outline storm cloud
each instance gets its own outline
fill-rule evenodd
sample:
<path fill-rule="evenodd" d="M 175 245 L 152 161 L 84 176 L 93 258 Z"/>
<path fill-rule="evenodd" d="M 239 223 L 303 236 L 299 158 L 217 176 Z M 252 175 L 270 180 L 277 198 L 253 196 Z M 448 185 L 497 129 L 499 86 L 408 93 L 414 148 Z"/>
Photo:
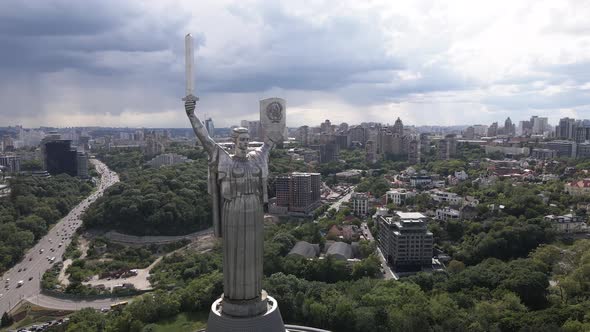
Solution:
<path fill-rule="evenodd" d="M 352 123 L 363 121 L 393 122 L 398 116 L 410 124 L 460 124 L 501 121 L 508 115 L 516 122 L 533 114 L 548 115 L 553 122 L 563 113 L 590 118 L 590 23 L 584 18 L 590 16 L 590 9 L 575 2 L 522 1 L 516 4 L 507 0 L 491 3 L 421 1 L 411 4 L 392 4 L 388 1 L 292 2 L 222 0 L 213 2 L 181 0 L 164 2 L 97 0 L 75 1 L 56 0 L 36 1 L 5 0 L 0 3 L 0 125 L 21 124 L 28 126 L 51 125 L 173 126 L 186 127 L 189 123 L 182 117 L 183 71 L 184 60 L 183 37 L 189 31 L 195 36 L 196 87 L 201 99 L 197 109 L 214 119 L 219 127 L 256 117 L 259 99 L 274 96 L 287 98 L 290 125 L 315 124 L 327 118 Z"/>

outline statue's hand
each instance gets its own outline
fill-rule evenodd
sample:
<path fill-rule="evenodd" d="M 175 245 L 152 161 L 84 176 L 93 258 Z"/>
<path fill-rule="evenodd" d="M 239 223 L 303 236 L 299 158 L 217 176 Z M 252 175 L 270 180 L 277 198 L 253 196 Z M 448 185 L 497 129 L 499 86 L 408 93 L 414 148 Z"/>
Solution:
<path fill-rule="evenodd" d="M 195 114 L 194 113 L 195 108 L 196 106 L 196 101 L 194 100 L 187 99 L 185 102 L 185 110 L 187 115 Z"/>

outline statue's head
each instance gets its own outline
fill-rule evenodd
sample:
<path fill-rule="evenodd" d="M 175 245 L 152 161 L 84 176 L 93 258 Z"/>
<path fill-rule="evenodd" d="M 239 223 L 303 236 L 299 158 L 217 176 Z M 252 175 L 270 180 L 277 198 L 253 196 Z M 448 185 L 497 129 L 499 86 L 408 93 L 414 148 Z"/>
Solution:
<path fill-rule="evenodd" d="M 232 138 L 234 142 L 235 146 L 235 156 L 245 157 L 248 152 L 249 136 L 248 129 L 241 127 L 237 127 L 232 130 Z"/>

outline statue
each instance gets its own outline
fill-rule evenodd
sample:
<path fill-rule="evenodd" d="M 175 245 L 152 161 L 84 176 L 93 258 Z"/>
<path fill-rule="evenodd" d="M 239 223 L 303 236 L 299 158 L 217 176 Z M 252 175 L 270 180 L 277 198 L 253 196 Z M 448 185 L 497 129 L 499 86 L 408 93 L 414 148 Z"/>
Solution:
<path fill-rule="evenodd" d="M 207 331 L 211 332 L 232 330 L 249 331 L 286 331 L 276 301 L 262 289 L 263 263 L 264 217 L 263 204 L 268 201 L 267 193 L 268 161 L 270 152 L 277 142 L 282 141 L 285 128 L 284 100 L 276 98 L 261 101 L 261 107 L 270 101 L 274 102 L 265 112 L 261 111 L 261 122 L 266 133 L 263 145 L 250 152 L 248 147 L 250 138 L 246 128 L 233 128 L 232 136 L 235 146 L 233 155 L 229 153 L 211 138 L 205 126 L 195 114 L 196 98 L 192 93 L 192 38 L 190 34 L 185 37 L 186 55 L 187 94 L 185 98 L 185 110 L 197 137 L 208 155 L 208 191 L 212 198 L 212 211 L 215 236 L 222 238 L 223 250 L 223 296 L 213 303 L 209 317 Z"/>
<path fill-rule="evenodd" d="M 249 134 L 246 128 L 234 128 L 231 135 L 236 146 L 233 155 L 227 152 L 210 137 L 205 127 L 194 113 L 196 100 L 185 100 L 185 110 L 197 137 L 208 154 L 209 168 L 208 191 L 212 197 L 214 230 L 215 235 L 223 239 L 223 260 L 224 292 L 222 312 L 234 316 L 246 316 L 259 314 L 266 311 L 265 295 L 262 290 L 263 262 L 263 203 L 268 202 L 267 191 L 268 165 L 269 153 L 275 145 L 273 138 L 267 136 L 262 146 L 248 152 Z M 245 313 L 243 306 L 239 308 L 233 305 L 246 303 L 252 304 Z M 277 119 L 277 105 L 273 104 L 273 117 Z M 280 137 L 275 134 L 274 139 Z"/>

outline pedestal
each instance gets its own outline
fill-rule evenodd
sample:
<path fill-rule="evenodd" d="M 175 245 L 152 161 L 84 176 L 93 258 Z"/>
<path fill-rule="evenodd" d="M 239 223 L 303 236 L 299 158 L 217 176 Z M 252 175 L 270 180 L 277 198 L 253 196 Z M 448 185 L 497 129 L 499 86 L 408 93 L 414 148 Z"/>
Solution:
<path fill-rule="evenodd" d="M 242 316 L 244 317 L 231 316 L 225 313 L 222 307 L 224 305 L 222 296 L 212 304 L 207 325 L 206 332 L 257 332 L 261 331 L 270 332 L 285 332 L 286 330 L 279 310 L 277 301 L 273 298 L 269 296 L 265 296 L 264 303 L 267 308 L 265 312 L 255 316 Z M 240 304 L 233 302 L 229 305 L 232 307 L 229 311 L 242 313 L 250 311 L 252 307 L 251 304 L 244 304 L 244 308 L 239 308 Z M 255 306 L 259 306 L 261 302 L 258 300 Z"/>

